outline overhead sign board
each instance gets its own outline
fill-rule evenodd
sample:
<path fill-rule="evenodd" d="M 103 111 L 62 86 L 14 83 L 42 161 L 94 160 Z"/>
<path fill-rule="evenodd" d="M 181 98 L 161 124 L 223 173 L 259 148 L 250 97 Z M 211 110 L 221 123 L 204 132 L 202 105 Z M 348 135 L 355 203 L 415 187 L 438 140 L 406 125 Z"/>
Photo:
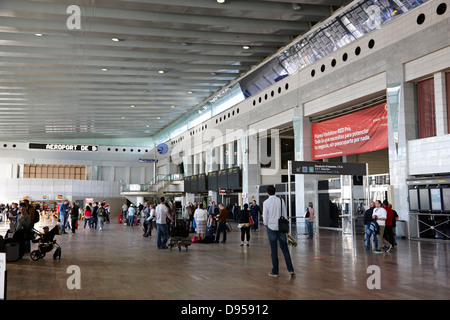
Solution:
<path fill-rule="evenodd" d="M 318 162 L 292 161 L 292 170 L 291 174 L 311 174 L 334 175 L 346 175 L 361 176 L 366 175 L 366 163 L 348 163 L 326 162 Z"/>
<path fill-rule="evenodd" d="M 317 123 L 312 125 L 312 142 L 313 160 L 316 160 L 341 156 L 369 152 L 388 148 L 388 120 L 386 102 L 382 104 L 362 110 L 333 119 Z"/>
<path fill-rule="evenodd" d="M 98 151 L 98 146 L 90 145 L 68 144 L 56 144 L 34 143 L 29 143 L 29 149 L 53 150 L 64 151 Z"/>

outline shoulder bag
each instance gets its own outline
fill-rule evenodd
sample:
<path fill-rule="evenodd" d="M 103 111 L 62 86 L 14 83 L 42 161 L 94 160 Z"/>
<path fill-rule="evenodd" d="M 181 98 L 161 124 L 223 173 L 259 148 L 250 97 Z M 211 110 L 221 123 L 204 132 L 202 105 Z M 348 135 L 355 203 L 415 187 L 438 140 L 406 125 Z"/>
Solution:
<path fill-rule="evenodd" d="M 280 209 L 281 209 L 280 213 L 280 217 L 278 221 L 278 231 L 284 233 L 288 233 L 289 231 L 289 221 L 283 216 L 282 211 L 282 200 L 280 197 Z"/>

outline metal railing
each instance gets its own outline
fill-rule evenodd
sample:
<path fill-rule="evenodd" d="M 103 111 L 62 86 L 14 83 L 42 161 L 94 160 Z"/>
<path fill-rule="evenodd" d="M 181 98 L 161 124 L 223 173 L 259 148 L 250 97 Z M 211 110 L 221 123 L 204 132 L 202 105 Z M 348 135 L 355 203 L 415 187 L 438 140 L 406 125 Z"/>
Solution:
<path fill-rule="evenodd" d="M 184 174 L 167 174 L 169 175 L 158 174 L 150 182 L 143 184 L 125 184 L 121 186 L 121 192 L 146 192 L 157 191 L 167 183 L 170 183 L 174 181 L 180 181 L 184 180 Z"/>

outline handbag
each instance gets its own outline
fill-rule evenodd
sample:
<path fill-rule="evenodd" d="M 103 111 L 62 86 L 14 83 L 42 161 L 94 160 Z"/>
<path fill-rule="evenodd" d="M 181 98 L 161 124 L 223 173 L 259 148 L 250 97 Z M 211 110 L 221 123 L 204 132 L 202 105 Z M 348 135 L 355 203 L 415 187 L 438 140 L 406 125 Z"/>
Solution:
<path fill-rule="evenodd" d="M 309 211 L 307 207 L 304 214 L 304 218 L 309 218 Z"/>
<path fill-rule="evenodd" d="M 254 222 L 252 218 L 250 212 L 249 215 L 249 226 L 251 226 L 255 223 Z"/>
<path fill-rule="evenodd" d="M 288 233 L 289 231 L 289 222 L 282 214 L 282 200 L 280 197 L 280 207 L 281 211 L 280 217 L 278 220 L 278 231 L 284 233 Z"/>

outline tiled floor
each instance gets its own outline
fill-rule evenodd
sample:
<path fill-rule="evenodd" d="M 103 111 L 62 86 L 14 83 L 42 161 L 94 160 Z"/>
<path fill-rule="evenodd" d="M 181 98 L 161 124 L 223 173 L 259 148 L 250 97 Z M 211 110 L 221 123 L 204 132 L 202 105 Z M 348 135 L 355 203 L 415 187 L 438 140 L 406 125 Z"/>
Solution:
<path fill-rule="evenodd" d="M 290 248 L 296 276 L 291 278 L 286 270 L 283 258 L 280 251 L 280 276 L 276 278 L 269 277 L 268 272 L 272 269 L 266 231 L 252 232 L 250 247 L 240 247 L 240 234 L 236 226 L 228 235 L 227 244 L 193 244 L 187 249 L 160 250 L 156 248 L 156 233 L 147 238 L 143 238 L 141 227 L 131 227 L 119 224 L 115 220 L 101 231 L 77 230 L 76 234 L 64 234 L 56 237 L 62 248 L 62 260 L 52 260 L 52 253 L 38 261 L 32 261 L 27 253 L 21 261 L 7 263 L 8 277 L 7 300 L 25 299 L 102 300 L 106 299 L 137 300 L 248 300 L 351 299 L 450 299 L 450 244 L 402 240 L 398 240 L 399 245 L 389 253 L 375 254 L 366 252 L 360 235 L 354 238 L 343 236 L 340 232 L 321 230 L 315 240 L 308 240 L 301 234 L 297 247 Z M 67 272 L 70 265 L 79 266 L 81 289 L 69 289 L 66 282 L 73 274 Z M 369 289 L 367 284 L 369 277 L 376 275 L 368 271 L 369 266 L 378 266 L 381 289 Z"/>

